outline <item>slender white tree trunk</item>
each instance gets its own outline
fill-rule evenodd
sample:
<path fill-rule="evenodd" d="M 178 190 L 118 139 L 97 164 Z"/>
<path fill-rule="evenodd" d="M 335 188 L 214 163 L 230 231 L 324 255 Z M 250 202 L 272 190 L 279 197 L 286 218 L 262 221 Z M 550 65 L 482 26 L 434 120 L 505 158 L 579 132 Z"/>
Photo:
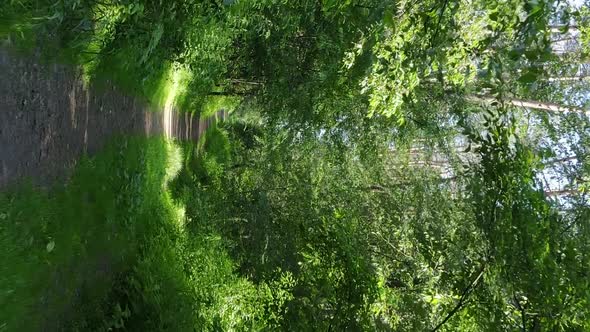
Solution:
<path fill-rule="evenodd" d="M 514 98 L 503 99 L 504 103 L 517 107 L 550 112 L 563 113 L 577 113 L 590 114 L 590 110 L 584 109 L 579 107 L 556 104 L 557 103 L 544 102 L 533 100 L 529 100 Z M 497 101 L 494 97 L 488 96 L 468 96 L 466 100 L 477 103 L 491 103 Z"/>

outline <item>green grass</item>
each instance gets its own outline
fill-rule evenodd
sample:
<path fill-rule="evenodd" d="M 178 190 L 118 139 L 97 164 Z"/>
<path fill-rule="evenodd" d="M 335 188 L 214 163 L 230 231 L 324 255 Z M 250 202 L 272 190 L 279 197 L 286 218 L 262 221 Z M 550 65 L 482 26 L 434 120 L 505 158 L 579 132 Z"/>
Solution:
<path fill-rule="evenodd" d="M 223 331 L 259 330 L 269 326 L 267 309 L 277 301 L 284 301 L 285 290 L 293 285 L 289 275 L 278 274 L 275 282 L 255 284 L 236 272 L 236 266 L 228 251 L 229 242 L 221 236 L 213 202 L 220 197 L 211 196 L 195 182 L 173 180 L 183 164 L 180 148 L 160 138 L 118 138 L 95 157 L 82 159 L 67 184 L 50 190 L 42 190 L 29 185 L 21 185 L 0 194 L 0 245 L 2 252 L 0 271 L 0 331 L 70 330 L 75 331 L 107 331 L 113 329 L 133 331 Z M 217 130 L 208 135 L 208 143 L 200 147 L 200 153 L 219 164 L 229 148 L 221 130 Z M 174 199 L 168 187 L 173 181 L 183 194 Z M 219 176 L 207 166 L 202 166 L 209 176 Z"/>
<path fill-rule="evenodd" d="M 223 109 L 229 112 L 234 111 L 236 107 L 240 104 L 242 98 L 234 96 L 207 96 L 205 99 L 203 107 L 202 106 L 201 116 L 205 117 L 214 116 L 218 110 Z"/>
<path fill-rule="evenodd" d="M 102 317 L 113 308 L 101 308 L 121 275 L 128 273 L 129 263 L 137 259 L 142 249 L 142 242 L 175 219 L 176 207 L 163 187 L 167 178 L 171 178 L 177 167 L 169 164 L 172 147 L 161 139 L 142 140 L 137 138 L 121 139 L 95 158 L 82 160 L 67 186 L 46 192 L 26 185 L 12 191 L 0 194 L 1 227 L 0 242 L 4 257 L 0 270 L 0 302 L 3 309 L 0 314 L 0 326 L 6 326 L 10 330 L 38 330 L 47 325 L 75 322 L 82 328 L 95 317 Z"/>

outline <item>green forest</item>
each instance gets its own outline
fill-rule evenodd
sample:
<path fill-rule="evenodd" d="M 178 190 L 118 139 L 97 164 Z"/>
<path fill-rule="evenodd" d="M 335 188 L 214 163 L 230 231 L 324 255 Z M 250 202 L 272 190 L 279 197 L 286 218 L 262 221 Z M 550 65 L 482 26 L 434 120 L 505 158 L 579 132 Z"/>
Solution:
<path fill-rule="evenodd" d="M 99 152 L 82 155 L 69 176 L 45 188 L 25 179 L 0 190 L 0 331 L 590 331 L 590 1 L 584 0 L 1 0 L 0 5 L 0 45 L 17 55 L 79 68 L 87 85 L 102 89 L 110 85 L 157 108 L 170 108 L 202 118 L 217 118 L 216 112 L 227 111 L 196 140 L 130 134 L 111 138 Z M 0 145 L 0 161 L 8 155 Z"/>

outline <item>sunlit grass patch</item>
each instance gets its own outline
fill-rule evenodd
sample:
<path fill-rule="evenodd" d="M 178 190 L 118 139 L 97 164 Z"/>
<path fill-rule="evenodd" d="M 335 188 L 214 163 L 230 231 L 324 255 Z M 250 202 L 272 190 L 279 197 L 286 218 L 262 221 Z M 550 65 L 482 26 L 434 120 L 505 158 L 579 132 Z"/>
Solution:
<path fill-rule="evenodd" d="M 190 70 L 184 66 L 177 63 L 175 63 L 169 67 L 170 69 L 166 78 L 168 83 L 166 86 L 167 88 L 162 90 L 162 96 L 166 96 L 167 100 L 167 104 L 174 108 L 182 110 L 182 106 L 190 94 L 189 85 L 193 77 Z M 185 111 L 191 111 L 190 109 Z"/>
<path fill-rule="evenodd" d="M 167 184 L 178 175 L 183 165 L 183 157 L 181 148 L 177 145 L 170 141 L 166 141 L 166 150 L 168 158 L 166 164 L 166 170 L 164 184 Z"/>
<path fill-rule="evenodd" d="M 203 105 L 201 113 L 201 116 L 205 118 L 215 115 L 219 110 L 224 110 L 228 112 L 233 112 L 240 103 L 242 99 L 241 97 L 233 96 L 207 96 Z"/>

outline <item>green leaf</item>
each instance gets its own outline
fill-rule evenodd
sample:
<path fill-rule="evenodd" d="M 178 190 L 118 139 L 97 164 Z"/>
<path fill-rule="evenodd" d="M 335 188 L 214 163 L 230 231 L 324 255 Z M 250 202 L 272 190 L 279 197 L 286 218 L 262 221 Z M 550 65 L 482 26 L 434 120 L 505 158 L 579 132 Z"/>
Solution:
<path fill-rule="evenodd" d="M 47 244 L 46 249 L 48 253 L 52 252 L 55 246 L 55 242 L 53 241 L 51 241 Z"/>
<path fill-rule="evenodd" d="M 390 10 L 386 10 L 384 14 L 383 21 L 385 24 L 385 25 L 389 27 L 393 27 L 394 25 L 394 21 L 393 14 Z"/>
<path fill-rule="evenodd" d="M 509 58 L 514 61 L 517 60 L 523 55 L 524 51 L 523 49 L 512 49 L 508 54 Z"/>
<path fill-rule="evenodd" d="M 542 14 L 543 6 L 539 4 L 535 4 L 532 9 L 528 15 L 529 18 L 533 18 L 541 15 Z"/>
<path fill-rule="evenodd" d="M 406 122 L 404 117 L 402 116 L 401 116 L 397 119 L 397 123 L 400 127 L 405 125 Z"/>
<path fill-rule="evenodd" d="M 531 50 L 529 51 L 525 51 L 524 53 L 526 58 L 531 61 L 536 60 L 539 56 L 539 51 L 535 50 Z"/>
<path fill-rule="evenodd" d="M 498 20 L 498 13 L 499 12 L 495 11 L 491 13 L 490 13 L 489 17 L 491 21 L 497 22 Z"/>
<path fill-rule="evenodd" d="M 519 77 L 518 82 L 526 84 L 529 84 L 535 82 L 537 79 L 537 74 L 533 72 L 529 71 Z"/>

